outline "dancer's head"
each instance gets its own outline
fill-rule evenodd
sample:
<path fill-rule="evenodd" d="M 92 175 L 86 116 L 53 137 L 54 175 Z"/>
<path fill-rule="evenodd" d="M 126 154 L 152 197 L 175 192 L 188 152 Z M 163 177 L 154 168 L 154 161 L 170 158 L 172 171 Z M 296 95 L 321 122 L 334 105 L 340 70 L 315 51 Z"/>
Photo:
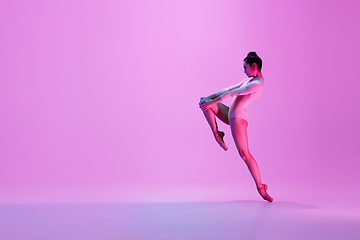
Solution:
<path fill-rule="evenodd" d="M 245 74 L 249 77 L 253 77 L 257 76 L 258 71 L 259 72 L 261 73 L 262 64 L 262 60 L 261 59 L 256 53 L 257 52 L 249 52 L 247 56 L 243 61 L 244 61 L 243 65 Z"/>

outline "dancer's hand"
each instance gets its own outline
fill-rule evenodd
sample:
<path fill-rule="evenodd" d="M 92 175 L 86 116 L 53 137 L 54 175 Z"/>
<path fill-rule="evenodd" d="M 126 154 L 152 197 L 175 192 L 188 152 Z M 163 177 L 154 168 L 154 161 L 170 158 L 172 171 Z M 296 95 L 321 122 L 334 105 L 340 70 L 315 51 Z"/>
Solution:
<path fill-rule="evenodd" d="M 211 101 L 211 99 L 207 97 L 201 97 L 200 100 L 199 105 L 201 106 L 204 102 Z"/>
<path fill-rule="evenodd" d="M 200 105 L 199 107 L 204 111 L 208 110 L 212 105 L 213 104 L 211 99 L 204 97 L 206 98 L 201 98 L 200 101 L 199 105 Z"/>

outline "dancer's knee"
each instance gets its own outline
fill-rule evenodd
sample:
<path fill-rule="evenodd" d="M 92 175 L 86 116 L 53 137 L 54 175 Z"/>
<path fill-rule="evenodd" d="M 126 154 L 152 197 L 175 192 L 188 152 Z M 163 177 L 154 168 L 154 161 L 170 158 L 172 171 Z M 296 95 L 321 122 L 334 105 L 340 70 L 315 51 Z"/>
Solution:
<path fill-rule="evenodd" d="M 252 159 L 252 157 L 250 153 L 249 152 L 249 151 L 244 150 L 240 149 L 239 152 L 239 153 L 241 157 L 245 162 L 253 160 Z"/>

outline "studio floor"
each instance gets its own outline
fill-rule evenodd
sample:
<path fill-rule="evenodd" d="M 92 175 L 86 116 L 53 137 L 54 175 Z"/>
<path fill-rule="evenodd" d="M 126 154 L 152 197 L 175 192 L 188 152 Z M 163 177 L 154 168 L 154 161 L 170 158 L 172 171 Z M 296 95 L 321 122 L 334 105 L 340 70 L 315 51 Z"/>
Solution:
<path fill-rule="evenodd" d="M 350 240 L 360 239 L 360 218 L 355 209 L 351 212 L 351 207 L 334 203 L 330 205 L 310 204 L 299 202 L 276 201 L 269 203 L 262 201 L 239 200 L 241 201 L 217 202 L 148 203 L 115 203 L 81 204 L 0 204 L 0 240 L 7 240 L 105 240 L 194 240 L 264 240 L 281 240 L 342 239 Z"/>

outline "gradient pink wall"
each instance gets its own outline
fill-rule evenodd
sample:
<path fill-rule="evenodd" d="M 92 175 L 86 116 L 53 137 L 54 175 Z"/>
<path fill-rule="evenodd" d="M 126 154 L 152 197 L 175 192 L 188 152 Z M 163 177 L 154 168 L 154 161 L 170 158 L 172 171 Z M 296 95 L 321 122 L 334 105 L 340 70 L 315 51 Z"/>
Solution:
<path fill-rule="evenodd" d="M 230 149 L 226 153 L 217 145 L 198 106 L 199 98 L 236 83 L 246 77 L 242 71 L 242 60 L 249 51 L 256 51 L 263 60 L 263 73 L 266 80 L 263 95 L 247 107 L 250 120 L 248 131 L 250 150 L 259 164 L 262 178 L 278 196 L 287 197 L 289 186 L 316 189 L 329 183 L 333 186 L 356 186 L 360 183 L 359 172 L 359 78 L 356 71 L 359 63 L 359 4 L 355 1 L 204 1 L 157 1 L 0 1 L 0 203 L 110 202 L 133 201 L 213 201 L 258 197 L 249 172 L 237 153 L 228 127 L 219 122 L 220 129 L 225 130 L 225 140 Z"/>

